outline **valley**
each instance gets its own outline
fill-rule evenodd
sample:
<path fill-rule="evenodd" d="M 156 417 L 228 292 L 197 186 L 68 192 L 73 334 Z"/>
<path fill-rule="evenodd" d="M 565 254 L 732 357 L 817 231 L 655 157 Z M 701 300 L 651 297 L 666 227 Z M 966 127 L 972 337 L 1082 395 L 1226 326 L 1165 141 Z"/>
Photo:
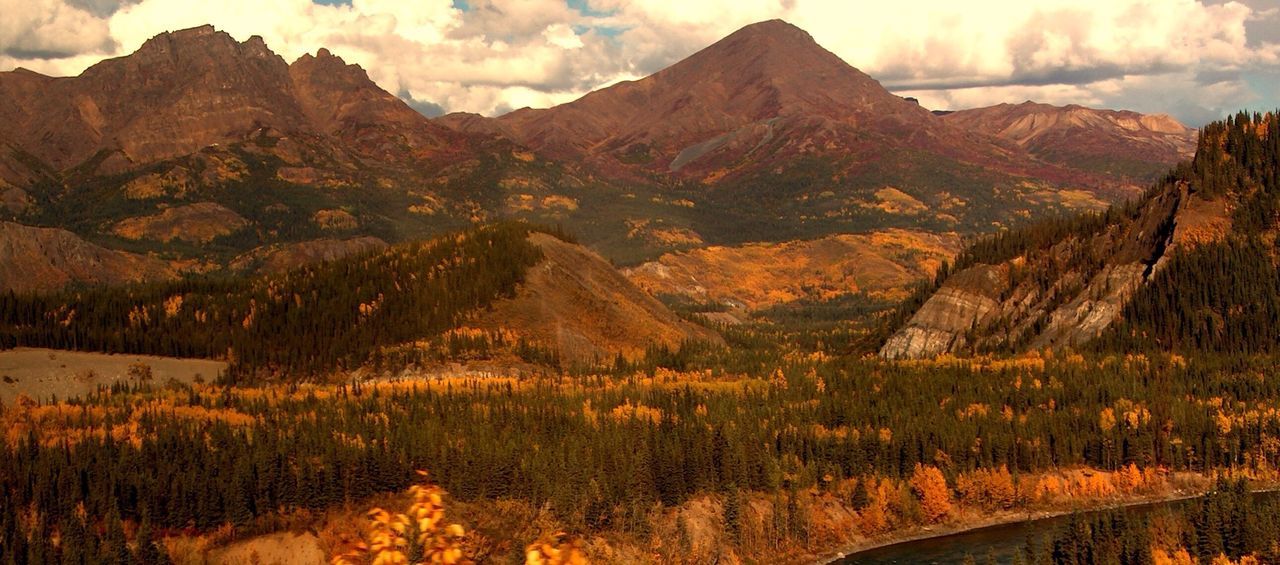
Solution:
<path fill-rule="evenodd" d="M 66 78 L 20 69 L 0 73 L 0 493 L 0 565 L 123 563 L 736 563 L 891 562 L 915 559 L 1032 564 L 1267 563 L 1280 561 L 1276 497 L 1249 493 L 1280 486 L 1280 121 L 1275 113 L 1240 112 L 1192 129 L 1165 115 L 1031 102 L 934 111 L 884 85 L 785 20 L 750 23 L 664 67 L 548 107 L 425 116 L 409 91 L 386 90 L 363 68 L 318 43 L 289 62 L 298 38 L 273 46 L 207 25 L 163 32 Z M 1049 517 L 1028 540 L 983 542 L 984 528 Z M 933 539 L 902 552 L 892 544 L 971 530 L 978 556 Z M 1158 512 L 1108 510 L 1142 503 L 1168 503 Z"/>

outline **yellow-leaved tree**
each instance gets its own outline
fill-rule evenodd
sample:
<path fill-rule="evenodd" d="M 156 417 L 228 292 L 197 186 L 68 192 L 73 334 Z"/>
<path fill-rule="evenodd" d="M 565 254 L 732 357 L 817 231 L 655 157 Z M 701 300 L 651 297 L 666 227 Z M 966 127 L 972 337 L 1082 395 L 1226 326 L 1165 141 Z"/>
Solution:
<path fill-rule="evenodd" d="M 408 490 L 413 501 L 404 513 L 392 513 L 377 507 L 369 511 L 370 528 L 365 543 L 359 544 L 355 550 L 332 558 L 333 565 L 352 565 L 367 562 L 377 565 L 409 565 L 410 555 L 421 554 L 421 560 L 416 563 L 457 564 L 465 562 L 462 544 L 466 531 L 458 524 L 445 524 L 442 488 L 427 481 L 426 471 L 417 471 L 423 478 L 421 484 L 414 485 Z"/>
<path fill-rule="evenodd" d="M 408 492 L 413 500 L 404 513 L 392 513 L 380 508 L 374 508 L 367 513 L 370 523 L 366 538 L 352 551 L 333 557 L 332 565 L 354 565 L 365 563 L 376 565 L 410 565 L 412 556 L 421 556 L 412 560 L 413 565 L 470 563 L 464 552 L 465 529 L 459 524 L 446 524 L 443 500 L 444 490 L 428 481 L 426 471 L 417 471 L 423 481 L 409 488 Z M 587 565 L 588 561 L 575 542 L 565 541 L 565 534 L 560 532 L 546 536 L 526 547 L 526 563 L 533 565 Z"/>
<path fill-rule="evenodd" d="M 932 523 L 938 522 L 945 518 L 951 511 L 951 494 L 945 479 L 940 470 L 936 467 L 917 464 L 910 480 L 911 489 L 918 497 L 923 515 L 927 522 Z"/>

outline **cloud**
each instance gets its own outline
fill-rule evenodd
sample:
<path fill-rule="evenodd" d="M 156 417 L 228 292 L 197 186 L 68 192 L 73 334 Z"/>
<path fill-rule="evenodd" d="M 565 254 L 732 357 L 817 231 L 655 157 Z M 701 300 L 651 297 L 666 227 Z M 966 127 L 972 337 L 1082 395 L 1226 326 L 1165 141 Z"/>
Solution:
<path fill-rule="evenodd" d="M 56 0 L 0 0 L 0 13 L 6 14 L 0 20 L 0 54 L 17 59 L 50 59 L 65 58 L 86 53 L 110 53 L 117 47 L 108 32 L 108 27 L 102 19 L 81 8 Z"/>
<path fill-rule="evenodd" d="M 1264 101 L 1279 104 L 1275 93 L 1259 93 L 1251 76 L 1280 69 L 1280 17 L 1273 0 L 1115 0 L 915 0 L 907 16 L 900 5 L 869 0 L 471 0 L 459 9 L 452 0 L 358 0 L 318 3 L 308 0 L 213 0 L 191 3 L 168 0 L 0 0 L 6 18 L 0 21 L 0 65 L 25 66 L 52 74 L 75 74 L 101 57 L 128 53 L 159 32 L 210 23 L 240 39 L 259 34 L 288 61 L 322 46 L 365 68 L 378 84 L 427 109 L 495 114 L 524 106 L 545 106 L 571 100 L 599 86 L 650 74 L 687 56 L 744 25 L 769 18 L 783 18 L 811 32 L 819 43 L 896 91 L 918 96 L 925 104 L 959 107 L 1028 98 L 1109 106 L 1166 104 L 1181 117 L 1198 119 L 1202 112 Z"/>

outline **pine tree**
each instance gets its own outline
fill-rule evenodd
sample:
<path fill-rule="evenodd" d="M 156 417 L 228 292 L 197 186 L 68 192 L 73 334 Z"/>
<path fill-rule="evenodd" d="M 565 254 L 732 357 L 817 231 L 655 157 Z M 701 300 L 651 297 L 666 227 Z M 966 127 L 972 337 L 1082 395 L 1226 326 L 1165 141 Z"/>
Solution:
<path fill-rule="evenodd" d="M 154 539 L 150 519 L 148 513 L 144 512 L 137 533 L 135 559 L 139 565 L 165 565 L 169 563 L 166 553 L 162 550 L 158 541 Z"/>
<path fill-rule="evenodd" d="M 723 517 L 724 529 L 730 539 L 735 544 L 740 544 L 742 540 L 742 496 L 740 491 L 735 485 L 731 485 L 725 496 L 723 512 Z"/>

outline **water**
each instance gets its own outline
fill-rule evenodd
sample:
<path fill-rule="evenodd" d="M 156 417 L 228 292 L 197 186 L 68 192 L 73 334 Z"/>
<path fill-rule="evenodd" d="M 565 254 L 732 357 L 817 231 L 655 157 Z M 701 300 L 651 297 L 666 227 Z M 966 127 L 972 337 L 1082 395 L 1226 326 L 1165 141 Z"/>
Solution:
<path fill-rule="evenodd" d="M 1043 546 L 1045 536 L 1052 536 L 1071 519 L 1065 515 L 995 526 L 932 538 L 905 542 L 853 554 L 835 562 L 842 565 L 939 564 L 963 564 L 968 556 L 981 565 L 994 561 L 1002 565 L 1013 563 L 1015 555 L 1023 555 L 1029 539 L 1034 540 L 1038 546 Z M 1123 510 L 1128 516 L 1136 518 L 1154 513 L 1181 509 L 1195 500 L 1182 500 L 1127 507 Z M 1106 511 L 1094 511 L 1081 514 L 1087 518 Z"/>

